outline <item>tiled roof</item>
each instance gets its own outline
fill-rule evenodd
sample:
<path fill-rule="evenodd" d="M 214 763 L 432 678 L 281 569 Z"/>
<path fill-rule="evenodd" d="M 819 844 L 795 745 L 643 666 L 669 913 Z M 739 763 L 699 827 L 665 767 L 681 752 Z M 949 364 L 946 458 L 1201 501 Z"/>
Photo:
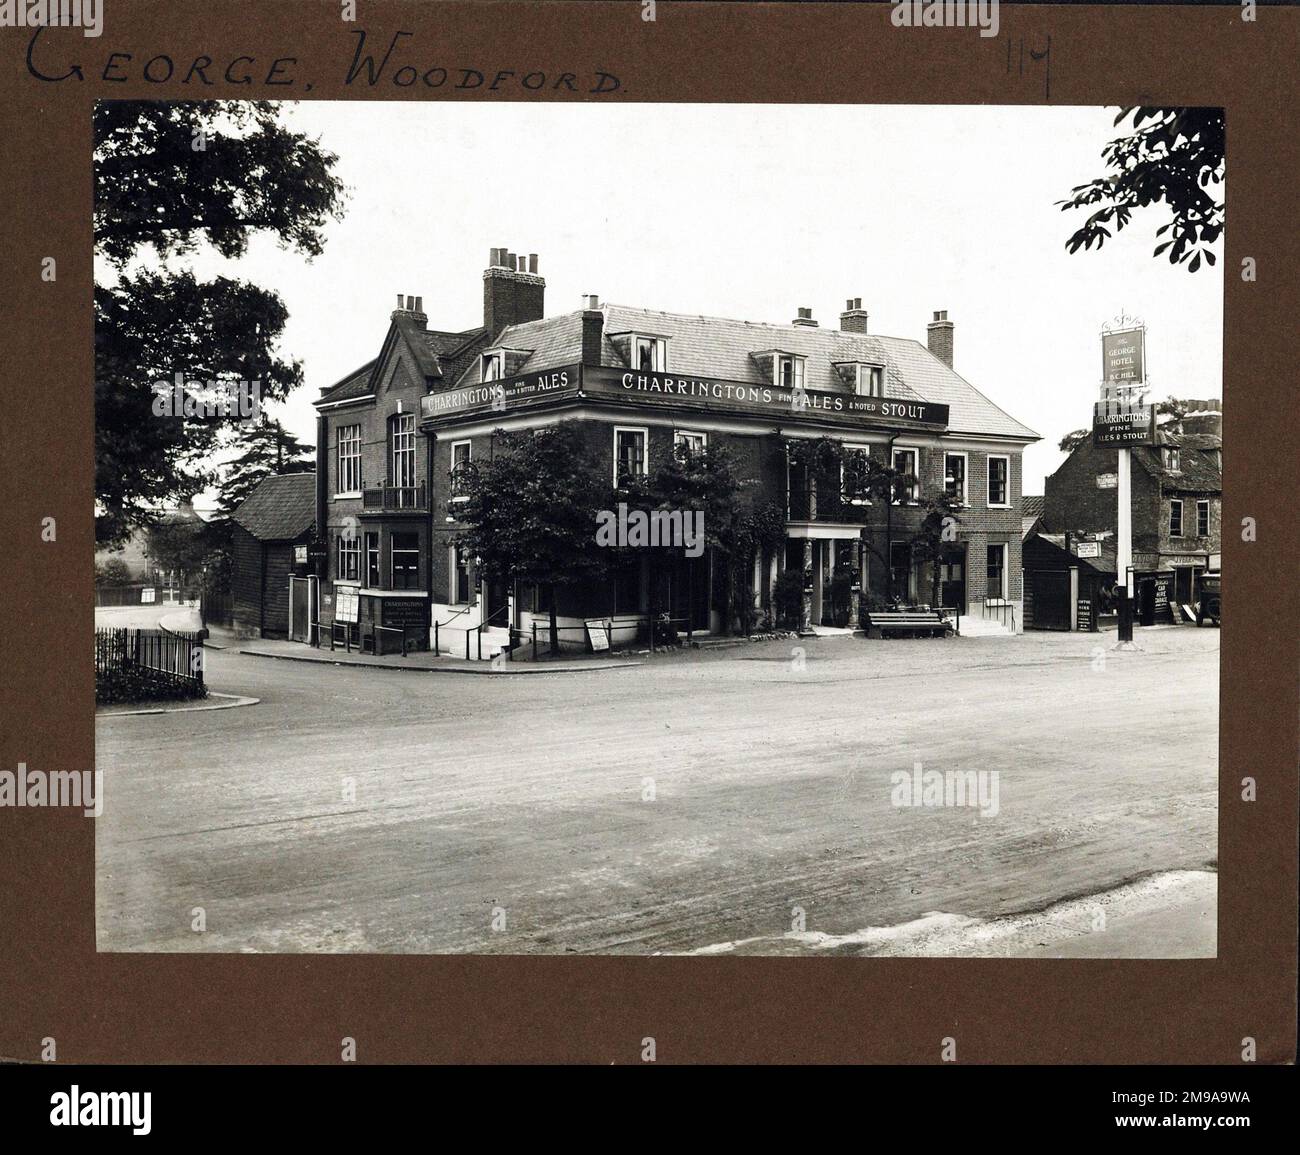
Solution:
<path fill-rule="evenodd" d="M 849 391 L 833 365 L 838 362 L 864 361 L 885 364 L 887 397 L 928 401 L 949 406 L 949 431 L 1036 440 L 1039 436 L 998 407 L 918 341 L 807 326 L 763 324 L 703 316 L 677 314 L 606 304 L 601 364 L 614 367 L 626 365 L 608 334 L 635 332 L 667 338 L 670 372 L 741 382 L 763 383 L 767 378 L 751 354 L 775 349 L 806 357 L 805 386 L 810 389 L 844 393 Z M 520 372 L 575 363 L 581 360 L 581 311 L 506 328 L 496 343 L 534 352 Z M 456 384 L 476 383 L 479 369 L 474 362 Z"/>
<path fill-rule="evenodd" d="M 312 527 L 315 520 L 315 471 L 270 476 L 264 479 L 232 514 L 232 520 L 261 541 L 294 540 Z"/>
<path fill-rule="evenodd" d="M 333 385 L 323 389 L 317 403 L 334 402 L 364 396 L 369 392 L 369 382 L 376 360 L 371 360 Z"/>
<path fill-rule="evenodd" d="M 421 371 L 427 375 L 440 373 L 447 382 L 454 381 L 475 358 L 478 347 L 486 337 L 486 330 L 479 328 L 462 332 L 451 332 L 419 329 L 412 320 L 404 318 L 398 329 Z M 328 403 L 364 397 L 371 392 L 372 378 L 380 359 L 376 357 L 331 386 L 323 389 L 316 403 Z"/>
<path fill-rule="evenodd" d="M 1157 446 L 1134 447 L 1133 457 L 1147 473 L 1157 480 L 1166 492 L 1222 492 L 1222 475 L 1216 456 L 1221 439 L 1207 435 L 1164 435 L 1166 444 L 1177 444 L 1179 451 L 1179 471 L 1164 469 L 1161 449 Z M 1197 446 L 1196 442 L 1209 442 L 1205 447 Z"/>
<path fill-rule="evenodd" d="M 1045 495 L 1022 495 L 1021 502 L 1021 517 L 1034 517 L 1041 516 L 1045 509 Z"/>

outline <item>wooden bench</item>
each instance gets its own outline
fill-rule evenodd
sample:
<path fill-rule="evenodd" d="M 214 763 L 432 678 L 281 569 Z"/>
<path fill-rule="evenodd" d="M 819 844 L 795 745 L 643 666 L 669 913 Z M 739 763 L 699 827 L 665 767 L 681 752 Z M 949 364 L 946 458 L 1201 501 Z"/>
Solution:
<path fill-rule="evenodd" d="M 866 616 L 868 637 L 884 637 L 890 634 L 910 634 L 914 636 L 947 636 L 952 630 L 952 624 L 941 611 L 871 611 Z"/>

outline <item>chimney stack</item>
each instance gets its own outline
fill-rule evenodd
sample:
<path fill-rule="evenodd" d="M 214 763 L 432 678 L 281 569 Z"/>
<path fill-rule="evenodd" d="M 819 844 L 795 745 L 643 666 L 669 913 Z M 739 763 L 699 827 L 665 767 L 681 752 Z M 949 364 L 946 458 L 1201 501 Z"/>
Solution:
<path fill-rule="evenodd" d="M 862 308 L 862 298 L 854 298 L 846 300 L 845 311 L 840 314 L 840 327 L 841 331 L 865 334 L 868 333 L 868 312 Z"/>
<path fill-rule="evenodd" d="M 392 320 L 396 321 L 400 318 L 411 319 L 423 327 L 427 322 L 427 318 L 422 309 L 422 297 L 397 293 L 397 307 L 392 314 Z"/>
<path fill-rule="evenodd" d="M 601 362 L 604 317 L 602 312 L 595 307 L 596 296 L 588 296 L 587 301 L 591 304 L 582 312 L 582 364 L 590 366 L 599 366 Z"/>
<path fill-rule="evenodd" d="M 954 325 L 948 318 L 946 310 L 934 311 L 934 320 L 927 325 L 927 344 L 930 352 L 950 367 L 954 364 Z"/>
<path fill-rule="evenodd" d="M 811 308 L 805 307 L 799 307 L 797 310 L 798 315 L 791 323 L 797 326 L 810 327 L 818 327 L 818 322 L 812 318 L 812 312 Z"/>
<path fill-rule="evenodd" d="M 509 326 L 543 318 L 545 280 L 537 274 L 538 254 L 518 255 L 503 248 L 491 248 L 488 268 L 483 272 L 484 295 L 484 326 L 493 337 Z"/>

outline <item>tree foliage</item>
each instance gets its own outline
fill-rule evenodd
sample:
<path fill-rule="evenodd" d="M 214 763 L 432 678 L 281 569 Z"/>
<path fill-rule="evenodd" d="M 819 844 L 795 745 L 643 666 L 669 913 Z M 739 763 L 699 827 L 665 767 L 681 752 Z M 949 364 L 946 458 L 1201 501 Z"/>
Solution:
<path fill-rule="evenodd" d="M 267 419 L 264 413 L 262 421 L 240 429 L 237 442 L 240 454 L 222 469 L 218 507 L 222 515 L 229 516 L 266 477 L 310 471 L 314 468 L 314 449 L 283 428 L 279 421 Z"/>
<path fill-rule="evenodd" d="M 1058 203 L 1064 211 L 1083 208 L 1092 210 L 1085 223 L 1065 242 L 1069 253 L 1098 246 L 1130 224 L 1135 209 L 1161 204 L 1168 206 L 1173 218 L 1156 230 L 1156 237 L 1169 236 L 1154 248 L 1155 257 L 1167 252 L 1171 264 L 1186 263 L 1190 272 L 1197 272 L 1203 261 L 1211 266 L 1217 261 L 1211 248 L 1222 233 L 1224 222 L 1225 122 L 1222 108 L 1131 108 L 1121 109 L 1114 125 L 1132 117 L 1132 132 L 1109 142 L 1101 152 L 1111 172 L 1073 189 L 1071 198 Z"/>
<path fill-rule="evenodd" d="M 455 483 L 466 500 L 458 505 L 457 518 L 464 526 L 456 545 L 476 560 L 481 572 L 491 577 L 549 588 L 551 648 L 558 649 L 555 588 L 603 576 L 610 562 L 609 551 L 596 545 L 596 513 L 611 508 L 610 486 L 605 469 L 583 437 L 580 424 L 568 421 L 523 431 L 496 431 L 492 455 L 474 459 L 459 467 Z"/>
<path fill-rule="evenodd" d="M 202 242 L 228 258 L 243 255 L 253 234 L 266 233 L 310 258 L 321 251 L 323 223 L 343 210 L 343 188 L 332 173 L 336 158 L 315 142 L 280 125 L 278 107 L 270 102 L 165 103 L 105 100 L 94 109 L 94 237 L 102 272 L 95 290 L 96 348 L 96 539 L 99 544 L 121 543 L 136 526 L 152 524 L 162 503 L 193 495 L 215 480 L 206 460 L 229 433 L 229 421 L 153 414 L 154 386 L 182 374 L 185 383 L 259 382 L 262 402 L 284 399 L 302 380 L 300 364 L 280 358 L 276 346 L 288 314 L 277 293 L 225 276 L 201 282 L 191 271 L 168 268 L 169 260 L 189 254 Z M 150 269 L 133 268 L 132 260 L 149 253 Z"/>

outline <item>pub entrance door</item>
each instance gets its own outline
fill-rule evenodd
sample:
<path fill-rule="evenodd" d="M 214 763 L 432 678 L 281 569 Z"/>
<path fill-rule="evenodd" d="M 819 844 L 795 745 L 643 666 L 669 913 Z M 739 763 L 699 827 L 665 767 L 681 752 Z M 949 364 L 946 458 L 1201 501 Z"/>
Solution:
<path fill-rule="evenodd" d="M 942 608 L 953 609 L 961 613 L 966 613 L 966 557 L 967 543 L 945 545 L 940 562 L 940 603 Z"/>
<path fill-rule="evenodd" d="M 670 574 L 670 611 L 674 626 L 679 633 L 686 633 L 688 619 L 691 629 L 696 632 L 709 630 L 709 596 L 711 561 L 711 553 L 707 550 L 700 558 L 677 558 Z"/>

